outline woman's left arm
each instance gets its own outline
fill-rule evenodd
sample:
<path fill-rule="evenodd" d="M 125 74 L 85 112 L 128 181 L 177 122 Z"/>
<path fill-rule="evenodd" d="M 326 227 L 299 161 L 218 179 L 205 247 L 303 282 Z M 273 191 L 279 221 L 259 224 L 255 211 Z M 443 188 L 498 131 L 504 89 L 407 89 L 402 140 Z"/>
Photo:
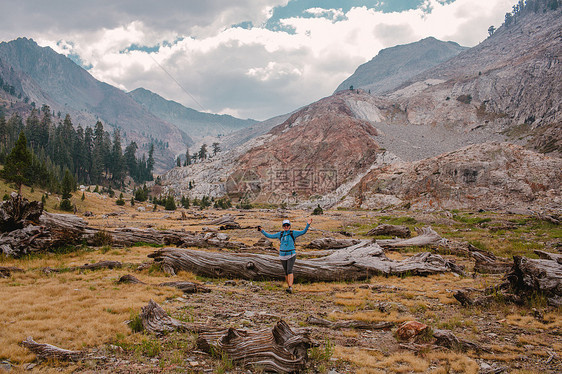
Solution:
<path fill-rule="evenodd" d="M 303 229 L 305 230 L 297 231 L 293 231 L 294 238 L 305 234 L 308 230 L 312 221 L 313 220 L 309 218 L 309 219 L 305 228 Z"/>

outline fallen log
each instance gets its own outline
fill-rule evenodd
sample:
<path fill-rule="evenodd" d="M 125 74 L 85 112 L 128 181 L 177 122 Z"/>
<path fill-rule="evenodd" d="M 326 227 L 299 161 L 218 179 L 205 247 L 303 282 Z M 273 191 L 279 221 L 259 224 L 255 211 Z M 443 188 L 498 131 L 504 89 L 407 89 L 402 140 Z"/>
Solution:
<path fill-rule="evenodd" d="M 122 267 L 122 263 L 118 261 L 107 261 L 103 260 L 93 264 L 87 264 L 80 266 L 76 266 L 68 268 L 60 269 L 48 267 L 42 268 L 42 271 L 47 274 L 52 273 L 59 273 L 63 271 L 87 270 L 92 270 L 109 269 L 120 268 Z"/>
<path fill-rule="evenodd" d="M 378 322 L 378 323 L 363 321 L 353 320 L 337 321 L 333 322 L 328 320 L 310 315 L 307 319 L 306 322 L 310 324 L 315 325 L 321 326 L 333 329 L 347 328 L 351 328 L 371 330 L 384 329 L 388 329 L 394 326 L 394 322 Z"/>
<path fill-rule="evenodd" d="M 45 359 L 65 361 L 77 361 L 84 357 L 85 353 L 81 351 L 73 351 L 64 349 L 48 344 L 43 344 L 35 342 L 32 337 L 28 337 L 20 344 L 35 354 L 40 358 Z"/>
<path fill-rule="evenodd" d="M 544 294 L 547 298 L 549 304 L 553 306 L 562 306 L 562 265 L 557 261 L 546 259 L 531 259 L 520 256 L 513 256 L 514 265 L 506 277 L 510 284 L 511 288 L 516 294 L 527 298 L 531 297 L 538 292 Z"/>
<path fill-rule="evenodd" d="M 0 277 L 1 277 L 5 278 L 10 277 L 12 272 L 24 272 L 24 270 L 16 267 L 8 267 L 0 266 Z"/>
<path fill-rule="evenodd" d="M 141 308 L 140 318 L 144 329 L 150 333 L 157 335 L 161 335 L 175 331 L 197 333 L 223 331 L 216 328 L 202 324 L 196 323 L 189 323 L 180 321 L 169 316 L 164 310 L 164 309 L 151 299 L 148 304 L 148 305 Z"/>
<path fill-rule="evenodd" d="M 540 259 L 545 259 L 555 261 L 559 263 L 560 264 L 562 264 L 562 255 L 548 252 L 540 250 L 534 250 L 534 253 L 538 255 Z"/>
<path fill-rule="evenodd" d="M 323 257 L 296 261 L 294 268 L 295 279 L 299 281 L 338 281 L 367 279 L 374 275 L 426 275 L 451 271 L 462 272 L 462 270 L 451 261 L 447 260 L 440 256 L 426 252 L 420 253 L 401 261 L 392 260 L 387 257 L 381 247 L 374 243 L 367 241 L 342 249 Z M 252 280 L 268 279 L 281 280 L 285 278 L 277 256 L 262 254 L 242 254 L 218 252 L 209 252 L 172 248 L 161 248 L 147 256 L 161 264 L 163 271 L 172 275 L 181 270 L 190 271 L 202 276 L 236 278 Z"/>
<path fill-rule="evenodd" d="M 398 225 L 382 224 L 367 232 L 367 235 L 372 236 L 388 235 L 403 238 L 408 238 L 412 235 L 410 229 L 406 226 Z"/>
<path fill-rule="evenodd" d="M 315 249 L 339 249 L 349 247 L 353 245 L 358 244 L 361 240 L 353 239 L 337 239 L 329 237 L 324 237 L 326 238 L 315 239 L 305 246 L 306 248 Z"/>
<path fill-rule="evenodd" d="M 203 224 L 208 225 L 219 225 L 224 224 L 228 222 L 232 222 L 235 220 L 235 216 L 231 214 L 226 214 L 214 220 L 203 222 Z"/>
<path fill-rule="evenodd" d="M 409 247 L 416 246 L 420 247 L 423 246 L 437 246 L 446 243 L 446 239 L 443 238 L 438 234 L 430 227 L 426 227 L 422 228 L 416 228 L 416 232 L 418 233 L 418 236 L 412 238 L 406 239 L 396 239 L 374 240 L 377 244 L 386 249 L 393 249 Z"/>
<path fill-rule="evenodd" d="M 434 344 L 440 346 L 448 348 L 459 351 L 466 352 L 472 350 L 478 352 L 485 350 L 479 345 L 473 342 L 463 339 L 461 339 L 454 335 L 451 331 L 447 330 L 441 330 L 437 329 L 433 331 L 433 338 L 435 338 Z"/>
<path fill-rule="evenodd" d="M 20 229 L 29 224 L 37 224 L 43 210 L 43 206 L 41 202 L 35 201 L 29 201 L 13 191 L 8 199 L 0 202 L 0 232 L 9 232 L 18 229 Z"/>
<path fill-rule="evenodd" d="M 211 292 L 211 290 L 197 283 L 190 282 L 186 281 L 178 281 L 174 282 L 164 282 L 159 284 L 153 285 L 156 286 L 163 287 L 163 286 L 176 288 L 187 294 L 198 293 L 207 293 Z M 143 284 L 148 284 L 141 281 L 132 275 L 127 274 L 119 277 L 118 283 Z"/>

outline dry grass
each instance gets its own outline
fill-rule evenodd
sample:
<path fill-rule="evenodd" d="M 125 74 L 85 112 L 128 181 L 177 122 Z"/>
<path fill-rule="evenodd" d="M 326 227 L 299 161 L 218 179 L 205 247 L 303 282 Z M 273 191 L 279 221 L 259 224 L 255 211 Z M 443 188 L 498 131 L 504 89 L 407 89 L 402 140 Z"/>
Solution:
<path fill-rule="evenodd" d="M 148 248 L 138 247 L 119 254 L 92 252 L 73 253 L 66 257 L 53 255 L 38 259 L 16 260 L 5 261 L 6 265 L 19 267 L 28 270 L 24 273 L 15 273 L 9 278 L 0 280 L 0 313 L 3 317 L 0 327 L 0 357 L 9 358 L 14 362 L 30 361 L 34 356 L 17 344 L 31 335 L 37 342 L 46 342 L 69 349 L 78 349 L 96 346 L 107 342 L 118 333 L 127 335 L 131 332 L 126 323 L 132 311 L 138 312 L 151 298 L 158 302 L 182 294 L 176 289 L 139 285 L 117 284 L 119 276 L 128 273 L 131 269 L 90 271 L 81 272 L 73 271 L 47 275 L 38 270 L 46 266 L 56 267 L 80 265 L 86 262 L 96 262 L 102 259 L 123 260 L 124 255 L 129 260 L 136 257 L 145 259 Z M 152 283 L 159 283 L 170 279 L 163 276 L 149 276 L 145 273 L 138 275 L 139 279 Z"/>
<path fill-rule="evenodd" d="M 185 271 L 170 279 L 156 269 L 135 272 L 136 266 L 128 265 L 121 269 L 90 272 L 68 271 L 46 275 L 39 270 L 44 267 L 64 268 L 105 260 L 113 260 L 131 264 L 143 263 L 155 248 L 140 246 L 129 248 L 84 249 L 65 254 L 50 254 L 22 259 L 0 259 L 3 266 L 15 266 L 27 270 L 0 281 L 0 358 L 16 363 L 29 362 L 35 357 L 17 344 L 27 337 L 69 349 L 96 347 L 114 341 L 119 334 L 129 344 L 142 345 L 150 337 L 132 332 L 125 322 L 152 298 L 175 316 L 187 315 L 201 322 L 213 317 L 216 312 L 243 312 L 251 309 L 287 316 L 292 325 L 304 324 L 307 314 L 318 314 L 333 320 L 391 321 L 397 324 L 409 320 L 418 320 L 436 328 L 451 328 L 457 336 L 483 344 L 493 352 L 480 355 L 433 350 L 416 354 L 400 349 L 389 331 L 380 333 L 386 338 L 379 341 L 376 333 L 347 329 L 336 331 L 321 328 L 315 337 L 319 342 L 328 339 L 335 342 L 334 358 L 344 361 L 345 367 L 338 372 L 375 373 L 407 373 L 411 372 L 444 373 L 478 373 L 476 358 L 506 365 L 523 358 L 535 360 L 528 368 L 545 361 L 547 348 L 562 358 L 562 344 L 557 341 L 562 325 L 560 310 L 543 309 L 545 321 L 537 321 L 529 308 L 498 303 L 488 308 L 462 308 L 452 296 L 454 290 L 466 287 L 481 289 L 499 283 L 501 276 L 480 275 L 476 278 L 442 274 L 423 277 L 388 277 L 376 276 L 364 282 L 347 282 L 296 284 L 296 294 L 288 296 L 283 292 L 282 282 L 255 282 L 263 290 L 258 294 L 243 287 L 222 287 L 220 281 L 214 281 L 212 294 L 185 297 L 183 302 L 174 301 L 180 292 L 171 288 L 140 285 L 120 285 L 115 282 L 121 275 L 132 273 L 142 281 L 152 284 L 173 280 L 202 280 Z M 187 210 L 188 217 L 202 212 L 206 217 L 180 220 L 182 210 L 152 212 L 149 204 L 129 205 L 130 196 L 125 196 L 126 206 L 116 206 L 115 200 L 93 193 L 85 193 L 86 199 L 81 201 L 82 192 L 76 192 L 73 198 L 79 212 L 92 211 L 95 216 L 85 219 L 93 226 L 108 229 L 131 226 L 140 228 L 202 230 L 208 220 L 227 214 L 239 215 L 237 220 L 243 226 L 262 226 L 269 231 L 279 231 L 282 218 L 277 211 Z M 337 231 L 346 230 L 360 237 L 370 228 L 380 223 L 379 212 L 327 211 L 325 215 L 313 217 L 313 230 L 297 242 L 301 246 L 314 239 L 327 236 L 342 237 Z M 487 246 L 502 239 L 480 229 L 469 231 L 451 231 L 458 239 L 483 241 Z M 227 233 L 236 241 L 253 244 L 262 236 L 254 230 L 232 230 Z M 289 211 L 288 216 L 296 230 L 304 227 L 309 214 L 305 211 Z M 193 349 L 174 349 L 167 347 L 170 351 L 162 361 L 179 362 Z M 450 222 L 438 214 L 417 217 L 420 226 L 432 222 Z M 244 322 L 231 320 L 217 322 L 237 326 L 249 323 L 253 327 L 259 323 L 251 318 Z M 409 257 L 411 253 L 390 252 L 387 257 L 398 259 Z M 46 205 L 50 211 L 57 202 L 56 196 L 50 196 Z M 472 259 L 456 258 L 457 263 L 472 267 Z M 82 367 L 69 364 L 60 370 L 69 372 Z M 109 212 L 118 212 L 117 216 L 101 217 Z M 490 339 L 486 334 L 491 331 L 499 337 Z M 36 191 L 31 196 L 41 199 L 41 192 Z M 146 207 L 146 212 L 138 212 L 138 206 Z M 49 372 L 49 366 L 41 365 L 41 370 Z M 465 224 L 452 222 L 457 229 Z M 356 341 L 357 346 L 349 346 L 349 341 Z M 512 328 L 517 328 L 518 336 L 513 335 Z M 405 217 L 413 212 L 400 212 Z"/>

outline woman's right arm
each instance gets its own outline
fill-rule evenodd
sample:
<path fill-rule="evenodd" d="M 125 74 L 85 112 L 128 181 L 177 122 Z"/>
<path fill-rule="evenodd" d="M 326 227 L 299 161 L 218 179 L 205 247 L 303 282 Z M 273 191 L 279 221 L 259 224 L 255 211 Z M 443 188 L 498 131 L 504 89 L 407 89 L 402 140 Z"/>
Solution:
<path fill-rule="evenodd" d="M 279 239 L 280 237 L 280 232 L 275 233 L 273 234 L 269 233 L 262 229 L 260 232 L 266 237 L 272 239 Z"/>

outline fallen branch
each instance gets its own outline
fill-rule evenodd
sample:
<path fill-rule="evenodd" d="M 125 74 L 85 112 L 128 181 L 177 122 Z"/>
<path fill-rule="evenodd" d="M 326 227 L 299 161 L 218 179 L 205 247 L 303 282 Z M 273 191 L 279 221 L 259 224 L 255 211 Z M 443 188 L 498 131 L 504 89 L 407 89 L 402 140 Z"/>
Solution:
<path fill-rule="evenodd" d="M 353 245 L 358 244 L 361 240 L 353 239 L 337 239 L 330 237 L 325 237 L 327 238 L 315 239 L 305 246 L 306 248 L 315 249 L 339 249 L 349 247 Z"/>
<path fill-rule="evenodd" d="M 173 287 L 178 289 L 187 294 L 198 293 L 206 293 L 211 292 L 211 290 L 199 284 L 191 282 L 185 281 L 178 281 L 174 282 L 164 282 L 153 286 L 160 286 Z M 118 283 L 143 284 L 148 284 L 141 281 L 135 277 L 129 274 L 119 277 Z"/>
<path fill-rule="evenodd" d="M 77 266 L 63 269 L 60 269 L 48 267 L 43 268 L 42 271 L 47 274 L 52 273 L 59 273 L 63 271 L 87 270 L 92 270 L 109 269 L 120 268 L 122 267 L 122 263 L 118 261 L 108 261 L 104 260 L 93 264 L 86 264 L 81 266 Z"/>
<path fill-rule="evenodd" d="M 334 322 L 321 318 L 310 315 L 307 319 L 306 322 L 313 325 L 317 325 L 330 328 L 332 329 L 349 328 L 364 329 L 369 330 L 386 329 L 391 328 L 395 324 L 392 322 L 379 322 L 377 323 L 364 321 L 352 320 L 338 321 Z"/>
<path fill-rule="evenodd" d="M 23 342 L 22 340 L 21 345 L 28 349 L 39 357 L 39 358 L 46 359 L 65 361 L 77 361 L 84 357 L 85 353 L 81 351 L 73 351 L 64 349 L 48 344 L 43 344 L 35 342 L 32 337 L 27 337 Z"/>
<path fill-rule="evenodd" d="M 8 267 L 0 266 L 0 277 L 6 278 L 10 276 L 12 272 L 24 272 L 24 270 L 16 267 Z"/>
<path fill-rule="evenodd" d="M 430 227 L 425 227 L 423 228 L 416 228 L 416 232 L 418 233 L 418 236 L 412 238 L 406 239 L 397 239 L 375 240 L 377 244 L 386 249 L 392 249 L 409 247 L 414 246 L 437 246 L 445 243 L 447 241 L 438 234 Z"/>
<path fill-rule="evenodd" d="M 371 236 L 388 235 L 403 238 L 408 238 L 412 235 L 410 230 L 407 226 L 397 225 L 383 224 L 374 228 L 367 232 L 367 235 Z"/>

